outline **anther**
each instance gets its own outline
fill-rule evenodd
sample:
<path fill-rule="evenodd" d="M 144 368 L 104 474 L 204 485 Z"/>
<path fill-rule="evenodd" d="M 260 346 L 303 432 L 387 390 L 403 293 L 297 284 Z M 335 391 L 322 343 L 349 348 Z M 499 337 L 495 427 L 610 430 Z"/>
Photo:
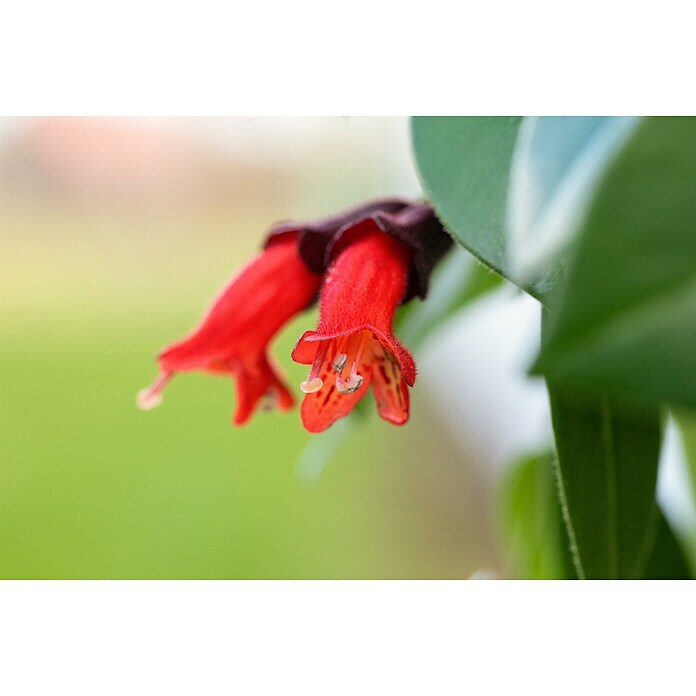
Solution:
<path fill-rule="evenodd" d="M 362 375 L 355 373 L 357 374 L 351 374 L 350 378 L 346 381 L 341 380 L 340 377 L 337 377 L 336 384 L 338 392 L 344 395 L 353 393 L 361 387 L 364 381 Z"/>
<path fill-rule="evenodd" d="M 300 389 L 305 393 L 310 394 L 319 391 L 323 385 L 323 381 L 319 376 L 329 345 L 329 341 L 321 341 L 317 349 L 308 379 L 304 381 L 300 384 Z"/>
<path fill-rule="evenodd" d="M 320 390 L 323 386 L 323 380 L 319 377 L 314 378 L 301 382 L 300 387 L 301 391 L 307 394 L 315 393 Z"/>
<path fill-rule="evenodd" d="M 346 363 L 348 357 L 346 353 L 338 353 L 335 357 L 331 365 L 335 372 L 340 373 L 343 369 Z"/>

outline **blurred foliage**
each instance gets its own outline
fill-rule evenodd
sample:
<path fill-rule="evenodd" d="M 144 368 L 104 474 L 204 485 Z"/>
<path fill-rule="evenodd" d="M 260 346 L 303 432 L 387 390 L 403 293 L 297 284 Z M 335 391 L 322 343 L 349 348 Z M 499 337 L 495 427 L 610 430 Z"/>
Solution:
<path fill-rule="evenodd" d="M 567 579 L 576 577 L 568 542 L 563 525 L 562 515 L 557 493 L 557 484 L 553 469 L 553 455 L 549 452 L 523 458 L 513 464 L 501 483 L 498 505 L 506 551 L 506 576 L 520 579 Z"/>
<path fill-rule="evenodd" d="M 652 577 L 684 577 L 685 566 L 679 545 L 654 501 L 661 435 L 658 414 L 672 403 L 696 406 L 696 372 L 693 368 L 696 329 L 696 118 L 485 118 L 426 118 L 412 120 L 412 138 L 421 180 L 437 212 L 458 242 L 489 266 L 545 302 L 543 343 L 533 371 L 548 377 L 559 474 L 561 506 L 581 577 L 641 577 L 648 571 Z"/>
<path fill-rule="evenodd" d="M 508 260 L 513 270 L 523 279 L 536 279 L 534 284 L 547 294 L 551 292 L 566 259 L 564 253 L 584 215 L 588 202 L 595 194 L 601 174 L 640 121 L 632 117 L 586 117 L 557 117 L 525 118 L 521 124 L 510 171 L 506 223 Z"/>
<path fill-rule="evenodd" d="M 648 118 L 641 122 L 606 169 L 588 206 L 570 255 L 567 270 L 549 317 L 549 330 L 534 371 L 582 386 L 586 385 L 651 401 L 696 407 L 696 370 L 693 365 L 696 342 L 696 158 L 696 118 Z"/>
<path fill-rule="evenodd" d="M 690 565 L 681 541 L 677 538 L 661 510 L 658 509 L 658 518 L 652 548 L 649 554 L 640 579 L 692 579 L 693 571 Z"/>
<path fill-rule="evenodd" d="M 696 500 L 696 412 L 680 410 L 676 415 L 676 419 L 683 441 L 687 457 L 689 474 L 694 496 Z"/>
<path fill-rule="evenodd" d="M 473 259 L 470 254 L 459 248 L 454 248 L 436 269 L 432 277 L 426 301 L 415 300 L 401 307 L 395 323 L 400 340 L 405 344 L 417 348 L 427 336 L 441 324 L 449 319 L 458 311 L 487 292 L 500 286 L 502 282 L 501 278 Z"/>
<path fill-rule="evenodd" d="M 687 476 L 690 487 L 690 498 L 693 508 L 696 508 L 696 412 L 690 411 L 683 409 L 678 409 L 672 412 L 680 434 L 686 460 Z M 696 533 L 690 538 L 685 540 L 690 553 L 692 565 L 696 570 Z"/>

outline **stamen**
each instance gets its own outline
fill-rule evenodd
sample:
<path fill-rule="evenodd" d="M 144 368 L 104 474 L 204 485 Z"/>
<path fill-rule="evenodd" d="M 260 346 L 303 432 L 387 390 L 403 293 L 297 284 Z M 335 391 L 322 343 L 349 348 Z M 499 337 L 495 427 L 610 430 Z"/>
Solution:
<path fill-rule="evenodd" d="M 346 353 L 338 353 L 332 362 L 332 367 L 335 372 L 340 373 L 343 369 L 346 363 L 348 357 Z"/>
<path fill-rule="evenodd" d="M 162 404 L 162 397 L 161 393 L 174 374 L 168 373 L 159 376 L 150 386 L 139 391 L 136 398 L 136 403 L 141 410 L 151 410 Z"/>
<path fill-rule="evenodd" d="M 308 379 L 304 381 L 300 384 L 300 389 L 305 393 L 310 394 L 319 391 L 323 386 L 323 381 L 319 376 L 329 345 L 329 340 L 320 341 Z"/>
<path fill-rule="evenodd" d="M 318 377 L 304 381 L 300 384 L 300 388 L 304 393 L 309 394 L 314 393 L 320 390 L 323 386 L 323 380 L 319 377 Z"/>
<path fill-rule="evenodd" d="M 361 387 L 364 381 L 363 377 L 358 373 L 358 369 L 367 340 L 367 333 L 363 332 L 358 336 L 354 336 L 351 344 L 355 345 L 355 339 L 357 339 L 357 344 L 353 361 L 351 367 L 349 378 L 345 382 L 342 378 L 339 370 L 336 378 L 336 384 L 338 392 L 344 395 L 353 393 Z M 341 369 L 344 367 L 347 360 L 347 355 L 341 365 Z M 348 351 L 352 353 L 351 346 Z"/>
<path fill-rule="evenodd" d="M 336 378 L 336 385 L 338 392 L 344 395 L 350 394 L 358 390 L 362 385 L 364 380 L 362 376 L 356 373 L 352 373 L 348 381 L 343 381 L 338 375 Z"/>

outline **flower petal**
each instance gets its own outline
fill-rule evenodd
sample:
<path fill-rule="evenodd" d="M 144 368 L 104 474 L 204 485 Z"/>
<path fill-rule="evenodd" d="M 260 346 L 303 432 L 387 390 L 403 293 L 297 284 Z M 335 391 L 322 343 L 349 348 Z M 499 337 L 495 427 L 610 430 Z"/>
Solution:
<path fill-rule="evenodd" d="M 323 340 L 316 331 L 305 331 L 292 350 L 291 356 L 294 361 L 300 364 L 312 364 L 316 355 L 318 347 L 318 341 Z"/>
<path fill-rule="evenodd" d="M 360 387 L 352 393 L 340 393 L 337 388 L 336 381 L 336 374 L 331 367 L 330 362 L 326 361 L 322 367 L 319 375 L 323 382 L 322 388 L 317 392 L 305 395 L 301 409 L 301 413 L 303 425 L 309 432 L 316 433 L 324 431 L 335 422 L 349 414 L 358 402 L 366 393 L 371 381 L 370 370 L 364 365 L 360 371 L 363 381 Z"/>
<path fill-rule="evenodd" d="M 307 306 L 317 292 L 321 278 L 308 270 L 296 252 L 294 240 L 289 238 L 268 249 L 250 263 L 228 283 L 215 301 L 198 328 L 188 337 L 163 350 L 158 358 L 162 372 L 173 372 L 206 369 L 209 364 L 237 357 L 246 352 L 263 350 L 270 339 L 290 318 Z"/>
<path fill-rule="evenodd" d="M 389 361 L 384 362 L 376 361 L 373 365 L 373 378 L 372 383 L 373 391 L 380 417 L 396 425 L 404 425 L 409 419 L 409 395 L 407 383 L 393 363 Z"/>
<path fill-rule="evenodd" d="M 258 354 L 254 359 L 230 365 L 229 369 L 236 377 L 237 406 L 233 421 L 234 425 L 241 425 L 247 422 L 253 413 L 258 403 L 265 397 L 272 399 L 279 410 L 286 411 L 293 407 L 294 399 L 286 386 L 278 377 L 269 363 L 266 354 Z M 217 367 L 215 371 L 221 371 Z"/>
<path fill-rule="evenodd" d="M 248 420 L 261 400 L 265 398 L 284 411 L 292 407 L 294 398 L 269 363 L 266 351 L 267 343 L 283 324 L 309 304 L 316 295 L 322 278 L 309 270 L 298 254 L 294 235 L 287 235 L 253 260 L 229 282 L 214 302 L 197 329 L 186 338 L 173 344 L 161 352 L 158 357 L 160 376 L 152 386 L 140 392 L 137 399 L 141 408 L 150 409 L 159 403 L 164 386 L 176 372 L 199 370 L 230 375 L 236 379 L 237 409 L 233 420 L 236 425 Z"/>

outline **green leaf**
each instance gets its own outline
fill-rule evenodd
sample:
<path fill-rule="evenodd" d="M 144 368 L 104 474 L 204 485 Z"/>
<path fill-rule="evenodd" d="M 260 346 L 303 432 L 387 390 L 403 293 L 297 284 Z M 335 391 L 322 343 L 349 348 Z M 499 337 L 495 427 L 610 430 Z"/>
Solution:
<path fill-rule="evenodd" d="M 431 281 L 427 299 L 423 302 L 414 300 L 403 306 L 396 321 L 396 332 L 400 340 L 411 348 L 415 348 L 436 328 L 465 306 L 487 292 L 500 286 L 500 277 L 491 272 L 476 261 L 464 249 L 454 248 L 437 267 Z"/>
<path fill-rule="evenodd" d="M 687 476 L 690 487 L 690 496 L 692 505 L 696 504 L 696 412 L 681 409 L 672 412 L 676 424 L 678 428 L 686 461 Z M 690 556 L 696 569 L 696 529 L 691 528 L 691 534 L 685 540 Z"/>
<path fill-rule="evenodd" d="M 564 530 L 553 466 L 553 455 L 551 452 L 525 457 L 513 465 L 501 483 L 499 507 L 506 560 L 506 576 L 518 579 L 563 579 L 575 577 L 566 534 Z"/>
<path fill-rule="evenodd" d="M 681 545 L 663 514 L 660 510 L 653 547 L 648 557 L 645 569 L 641 576 L 642 579 L 688 579 L 692 577 L 687 560 Z"/>
<path fill-rule="evenodd" d="M 340 447 L 345 444 L 349 437 L 364 418 L 365 414 L 354 410 L 347 417 L 336 423 L 327 431 L 314 435 L 309 440 L 301 452 L 296 463 L 296 472 L 299 480 L 306 485 L 312 485 L 316 483 Z"/>
<path fill-rule="evenodd" d="M 696 413 L 694 413 L 682 410 L 674 414 L 676 422 L 680 432 L 686 456 L 690 480 L 693 492 L 693 497 L 696 501 Z"/>
<path fill-rule="evenodd" d="M 655 492 L 661 433 L 658 409 L 639 409 L 619 403 L 608 397 L 591 397 L 579 394 L 550 382 L 549 389 L 552 419 L 556 445 L 559 488 L 566 525 L 573 549 L 577 571 L 580 578 L 638 578 L 642 576 L 658 529 L 659 513 L 655 500 Z"/>
<path fill-rule="evenodd" d="M 548 331 L 533 371 L 576 386 L 622 394 L 651 402 L 665 401 L 696 408 L 696 143 L 696 118 L 652 118 L 642 119 L 605 172 L 571 250 L 565 281 L 553 301 Z"/>
<path fill-rule="evenodd" d="M 634 117 L 586 117 L 535 117 L 525 118 L 520 128 L 510 174 L 510 188 L 508 198 L 508 252 L 513 270 L 518 271 L 521 277 L 531 279 L 541 276 L 554 281 L 562 261 L 562 253 L 573 238 L 601 176 L 641 119 Z"/>
<path fill-rule="evenodd" d="M 521 118 L 517 117 L 415 117 L 411 123 L 413 148 L 417 167 L 423 188 L 440 219 L 457 241 L 482 261 L 485 265 L 514 282 L 506 254 L 505 217 L 510 167 Z"/>

